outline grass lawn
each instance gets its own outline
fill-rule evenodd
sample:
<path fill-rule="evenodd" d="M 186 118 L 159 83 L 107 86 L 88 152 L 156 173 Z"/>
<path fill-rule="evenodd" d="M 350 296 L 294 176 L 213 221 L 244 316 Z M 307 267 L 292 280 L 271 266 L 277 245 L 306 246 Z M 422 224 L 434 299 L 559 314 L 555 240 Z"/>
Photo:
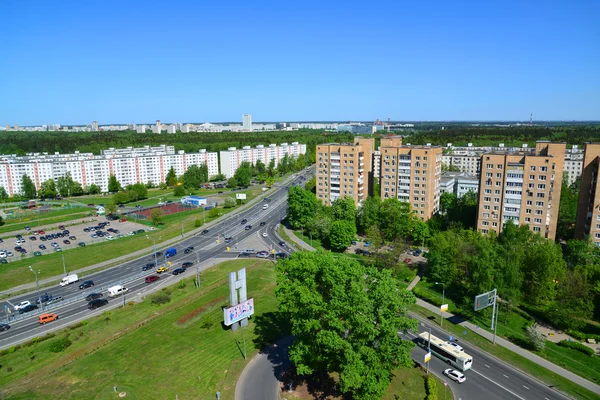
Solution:
<path fill-rule="evenodd" d="M 322 241 L 318 238 L 313 237 L 311 241 L 311 239 L 310 235 L 306 235 L 302 234 L 302 232 L 295 230 L 294 229 L 294 234 L 300 239 L 304 241 L 304 242 L 317 250 L 327 250 L 322 246 Z"/>
<path fill-rule="evenodd" d="M 17 218 L 5 220 L 5 225 L 0 227 L 0 235 L 7 232 L 22 231 L 21 234 L 25 233 L 25 226 L 29 226 L 33 229 L 35 229 L 39 226 L 46 226 L 84 217 L 91 213 L 95 214 L 94 210 L 87 208 L 78 207 L 74 208 L 57 208 L 47 213 L 39 214 L 29 214 L 21 219 Z"/>
<path fill-rule="evenodd" d="M 146 238 L 146 234 L 157 241 L 157 246 L 162 242 L 181 235 L 182 220 L 185 233 L 196 228 L 195 223 L 196 219 L 203 220 L 203 212 L 201 208 L 169 215 L 163 217 L 164 225 L 158 230 L 141 235 L 129 236 L 109 242 L 105 241 L 84 247 L 72 249 L 63 252 L 68 271 L 72 271 L 132 253 L 151 246 L 152 242 Z M 0 290 L 5 290 L 32 281 L 32 275 L 28 268 L 30 264 L 41 271 L 40 278 L 63 275 L 63 265 L 60 253 L 53 253 L 40 257 L 23 259 L 0 265 Z M 205 212 L 206 221 L 207 223 L 238 208 L 239 206 L 226 209 L 218 208 L 220 215 L 212 217 L 209 211 Z M 249 201 L 260 193 L 259 189 L 245 191 Z M 79 275 L 91 274 L 96 271 L 87 271 Z M 140 221 L 147 225 L 151 225 L 151 221 Z"/>
<path fill-rule="evenodd" d="M 444 325 L 444 329 L 462 340 L 470 343 L 504 361 L 516 368 L 544 382 L 549 385 L 557 386 L 562 391 L 577 399 L 600 399 L 600 395 L 592 392 L 574 383 L 567 379 L 544 368 L 520 355 L 500 346 L 494 345 L 486 339 L 475 333 L 467 330 L 467 335 L 462 334 L 465 329 L 461 326 L 453 324 L 451 321 L 446 319 Z M 417 305 L 413 305 L 408 308 L 416 314 L 428 319 L 430 323 L 434 323 L 439 325 L 439 315 Z M 571 353 L 574 357 L 578 356 Z"/>
<path fill-rule="evenodd" d="M 383 400 L 394 400 L 398 399 L 407 400 L 423 400 L 426 396 L 426 375 L 421 368 L 416 367 L 411 369 L 402 369 L 393 371 L 394 376 Z M 438 393 L 438 400 L 451 400 L 454 398 L 451 390 L 448 389 L 444 396 L 444 386 L 443 381 L 436 376 L 432 374 L 437 383 Z"/>
<path fill-rule="evenodd" d="M 217 390 L 221 392 L 223 399 L 232 399 L 237 379 L 246 363 L 241 352 L 242 330 L 235 333 L 222 328 L 222 306 L 228 303 L 228 272 L 247 267 L 248 296 L 254 298 L 257 312 L 245 332 L 249 361 L 270 337 L 262 337 L 264 332 L 273 331 L 272 326 L 264 326 L 268 315 L 277 308 L 273 292 L 274 282 L 274 271 L 270 262 L 255 260 L 236 260 L 226 262 L 202 273 L 202 290 L 195 290 L 191 278 L 166 290 L 172 293 L 170 302 L 157 307 L 148 301 L 106 313 L 90 320 L 83 326 L 57 333 L 57 337 L 68 336 L 74 343 L 62 353 L 53 353 L 48 350 L 54 338 L 3 355 L 0 376 L 1 397 L 8 399 L 56 399 L 60 398 L 95 399 L 115 398 L 113 386 L 127 393 L 127 398 L 138 399 L 168 398 L 191 399 L 213 399 Z"/>

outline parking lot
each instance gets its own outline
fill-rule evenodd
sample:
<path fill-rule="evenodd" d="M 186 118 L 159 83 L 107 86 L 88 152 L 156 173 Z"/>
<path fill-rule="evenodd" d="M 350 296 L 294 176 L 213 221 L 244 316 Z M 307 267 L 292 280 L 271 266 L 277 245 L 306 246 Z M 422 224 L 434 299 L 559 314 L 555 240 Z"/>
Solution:
<path fill-rule="evenodd" d="M 134 232 L 142 229 L 149 230 L 148 226 L 127 220 L 123 222 L 119 220 L 110 221 L 103 216 L 81 219 L 45 227 L 37 227 L 19 232 L 22 236 L 22 243 L 17 243 L 17 239 L 14 234 L 10 236 L 3 235 L 4 237 L 0 243 L 0 260 L 7 260 L 2 262 L 8 262 L 28 257 L 42 256 L 53 252 L 66 251 L 81 246 L 87 246 L 110 240 L 118 240 L 128 236 L 128 232 Z M 103 223 L 107 224 L 101 229 L 101 236 L 93 229 Z M 19 246 L 24 249 L 25 253 L 20 252 L 15 248 Z M 56 234 L 55 238 L 47 238 L 47 235 Z M 111 232 L 107 230 L 112 229 L 117 232 Z M 65 236 L 64 231 L 69 231 Z M 42 236 L 47 240 L 42 240 Z M 56 250 L 57 246 L 61 250 Z"/>

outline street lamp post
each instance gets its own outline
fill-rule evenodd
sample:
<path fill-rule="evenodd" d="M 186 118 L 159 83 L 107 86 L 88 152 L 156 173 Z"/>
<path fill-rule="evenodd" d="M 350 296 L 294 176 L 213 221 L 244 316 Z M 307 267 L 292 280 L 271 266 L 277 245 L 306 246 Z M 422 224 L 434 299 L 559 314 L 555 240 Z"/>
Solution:
<path fill-rule="evenodd" d="M 442 306 L 444 305 L 445 295 L 445 284 L 441 282 L 435 282 L 435 285 L 442 285 L 443 289 L 442 302 Z M 440 308 L 440 327 L 444 326 L 443 325 L 443 312 L 441 306 Z"/>
<path fill-rule="evenodd" d="M 64 253 L 62 252 L 61 252 L 63 267 L 65 276 L 67 275 L 66 266 L 64 257 Z"/>
<path fill-rule="evenodd" d="M 155 267 L 157 267 L 158 263 L 157 265 L 156 245 L 156 239 L 152 238 L 150 238 L 147 234 L 146 237 L 149 240 L 153 241 L 154 259 L 155 263 Z M 159 237 L 159 241 L 160 239 L 162 237 Z"/>
<path fill-rule="evenodd" d="M 30 271 L 35 275 L 36 285 L 37 289 L 38 299 L 40 302 L 40 307 L 43 312 L 43 303 L 41 300 L 39 283 L 38 276 L 41 271 L 39 270 L 36 272 L 30 265 L 29 267 Z"/>

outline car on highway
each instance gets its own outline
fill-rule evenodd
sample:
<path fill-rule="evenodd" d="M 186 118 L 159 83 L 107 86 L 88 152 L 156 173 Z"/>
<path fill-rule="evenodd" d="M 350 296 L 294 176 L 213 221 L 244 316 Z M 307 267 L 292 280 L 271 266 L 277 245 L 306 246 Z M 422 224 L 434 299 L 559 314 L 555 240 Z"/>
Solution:
<path fill-rule="evenodd" d="M 464 350 L 462 346 L 461 346 L 457 343 L 449 341 L 447 341 L 448 344 L 452 346 L 457 350 L 461 352 L 465 351 Z"/>
<path fill-rule="evenodd" d="M 256 252 L 256 257 L 259 258 L 267 258 L 269 257 L 269 253 L 266 251 L 261 251 L 257 253 Z"/>
<path fill-rule="evenodd" d="M 159 252 L 161 251 L 155 253 L 156 258 L 157 257 L 161 257 L 163 256 L 163 252 Z"/>
<path fill-rule="evenodd" d="M 90 301 L 103 297 L 104 296 L 100 293 L 90 293 L 92 294 L 88 294 L 85 298 L 85 300 L 89 302 Z"/>
<path fill-rule="evenodd" d="M 31 302 L 27 300 L 26 300 L 14 305 L 15 312 L 16 311 L 20 311 L 19 310 L 26 307 L 27 306 L 31 305 Z"/>
<path fill-rule="evenodd" d="M 88 304 L 88 309 L 93 310 L 100 307 L 104 306 L 108 304 L 108 300 L 104 299 L 97 299 L 90 301 Z"/>
<path fill-rule="evenodd" d="M 94 285 L 94 282 L 91 280 L 87 280 L 89 281 L 84 281 L 83 283 L 79 285 L 79 289 L 84 289 L 95 286 Z"/>
<path fill-rule="evenodd" d="M 10 325 L 9 325 L 5 323 L 0 323 L 0 331 L 5 331 L 9 329 L 10 329 Z"/>
<path fill-rule="evenodd" d="M 64 242 L 63 243 L 67 245 L 71 244 L 71 242 L 67 239 L 62 241 Z"/>
<path fill-rule="evenodd" d="M 151 283 L 156 281 L 160 279 L 160 277 L 156 275 L 152 275 L 145 278 L 145 280 L 146 283 Z"/>
<path fill-rule="evenodd" d="M 155 268 L 155 264 L 153 263 L 148 263 L 142 267 L 142 271 L 145 271 L 150 270 L 154 268 Z"/>
<path fill-rule="evenodd" d="M 275 254 L 275 258 L 283 259 L 288 257 L 288 255 L 287 254 L 283 252 L 280 252 Z"/>
<path fill-rule="evenodd" d="M 445 375 L 452 380 L 456 381 L 457 383 L 461 383 L 465 382 L 466 378 L 464 374 L 461 373 L 461 372 L 454 369 L 447 369 L 443 371 L 444 376 Z"/>
<path fill-rule="evenodd" d="M 64 298 L 62 296 L 58 296 L 50 299 L 46 304 L 46 306 L 52 305 L 64 301 Z"/>
<path fill-rule="evenodd" d="M 252 228 L 252 226 L 250 225 L 246 225 L 245 228 L 245 230 L 251 230 Z"/>
<path fill-rule="evenodd" d="M 43 325 L 43 324 L 54 321 L 58 319 L 58 315 L 53 313 L 43 313 L 45 314 L 41 314 L 38 318 L 38 322 Z"/>
<path fill-rule="evenodd" d="M 247 219 L 242 219 L 241 221 L 241 225 L 243 225 L 247 223 Z"/>
<path fill-rule="evenodd" d="M 267 232 L 263 232 L 262 235 L 262 237 L 268 237 L 268 233 Z"/>
<path fill-rule="evenodd" d="M 227 243 L 231 243 L 233 241 L 233 237 L 225 237 L 224 240 Z"/>
<path fill-rule="evenodd" d="M 42 244 L 37 247 L 42 250 L 46 250 L 47 249 L 45 245 Z"/>
<path fill-rule="evenodd" d="M 172 271 L 173 276 L 174 275 L 177 275 L 181 273 L 184 273 L 186 270 L 186 268 L 180 267 Z"/>
<path fill-rule="evenodd" d="M 45 303 L 52 299 L 52 295 L 47 293 L 45 293 L 41 295 L 40 296 L 36 301 L 37 304 L 44 303 Z"/>
<path fill-rule="evenodd" d="M 193 266 L 195 264 L 192 262 L 186 262 L 182 263 L 181 267 L 185 268 L 189 268 Z"/>
<path fill-rule="evenodd" d="M 260 226 L 265 226 L 266 224 L 266 222 L 262 221 L 264 222 L 260 222 Z"/>
<path fill-rule="evenodd" d="M 277 243 L 279 244 L 279 245 L 283 247 L 286 247 L 286 243 L 283 241 L 281 241 Z"/>
<path fill-rule="evenodd" d="M 201 233 L 201 235 L 204 235 L 210 232 L 209 231 L 208 229 L 204 229 Z"/>
<path fill-rule="evenodd" d="M 19 314 L 27 313 L 28 312 L 38 309 L 38 306 L 33 304 L 30 304 L 26 306 L 22 308 L 21 308 L 18 310 Z"/>
<path fill-rule="evenodd" d="M 80 247 L 85 247 L 86 246 L 85 242 L 79 242 L 78 245 Z"/>
<path fill-rule="evenodd" d="M 194 250 L 194 246 L 189 246 L 185 248 L 184 251 L 185 254 L 188 254 Z"/>
<path fill-rule="evenodd" d="M 156 273 L 162 274 L 160 273 L 167 272 L 169 269 L 169 267 L 164 266 L 159 268 L 156 271 Z"/>

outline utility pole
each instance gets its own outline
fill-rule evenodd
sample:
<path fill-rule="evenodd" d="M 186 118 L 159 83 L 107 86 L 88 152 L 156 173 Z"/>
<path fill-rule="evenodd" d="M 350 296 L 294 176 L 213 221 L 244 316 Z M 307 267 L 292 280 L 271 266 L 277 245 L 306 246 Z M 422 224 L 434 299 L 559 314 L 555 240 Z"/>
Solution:
<path fill-rule="evenodd" d="M 182 220 L 181 223 L 181 236 L 183 239 L 184 235 L 184 220 Z"/>
<path fill-rule="evenodd" d="M 196 253 L 196 285 L 197 289 L 200 289 L 200 265 L 199 256 L 197 252 Z"/>
<path fill-rule="evenodd" d="M 63 267 L 65 276 L 67 275 L 66 266 L 64 257 L 64 253 L 62 252 L 61 251 L 62 259 Z"/>
<path fill-rule="evenodd" d="M 40 302 L 40 308 L 42 312 L 43 310 L 43 303 L 41 300 L 40 289 L 39 285 L 38 274 L 42 271 L 39 271 L 38 269 L 37 274 L 31 266 L 29 266 L 30 271 L 35 275 L 36 285 L 37 289 L 38 299 Z"/>

